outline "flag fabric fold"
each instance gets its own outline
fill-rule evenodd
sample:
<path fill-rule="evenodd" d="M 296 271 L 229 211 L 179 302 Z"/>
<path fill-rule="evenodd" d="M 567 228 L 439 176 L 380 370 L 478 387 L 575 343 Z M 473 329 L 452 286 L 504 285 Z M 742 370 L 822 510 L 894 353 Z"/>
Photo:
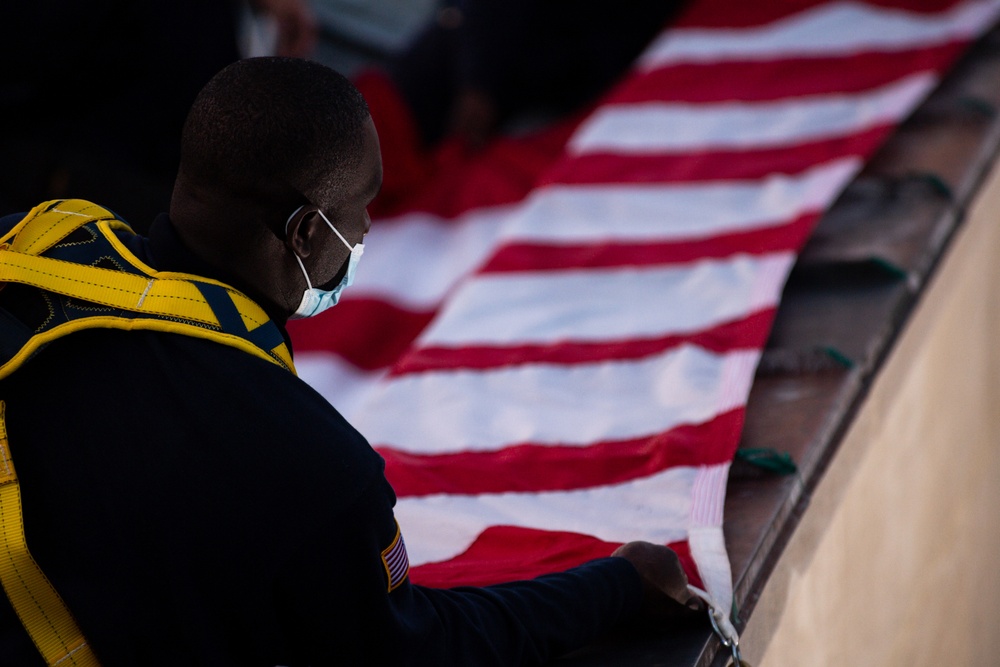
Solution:
<path fill-rule="evenodd" d="M 439 586 L 494 583 L 573 566 L 637 538 L 669 545 L 680 553 L 693 582 L 705 588 L 714 605 L 729 612 L 733 589 L 721 530 L 727 473 L 739 441 L 749 388 L 789 271 L 816 221 L 892 131 L 930 92 L 968 44 L 992 25 L 1000 10 L 996 0 L 742 3 L 697 0 L 644 51 L 629 73 L 588 113 L 533 135 L 497 140 L 471 164 L 442 175 L 396 215 L 374 221 L 356 283 L 330 314 L 291 326 L 300 374 L 346 416 L 385 458 L 415 583 Z"/>

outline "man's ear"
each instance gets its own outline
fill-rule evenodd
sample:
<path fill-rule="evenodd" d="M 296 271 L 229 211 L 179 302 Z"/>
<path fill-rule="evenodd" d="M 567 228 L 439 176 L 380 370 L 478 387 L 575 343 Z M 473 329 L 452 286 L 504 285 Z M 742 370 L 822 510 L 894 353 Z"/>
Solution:
<path fill-rule="evenodd" d="M 318 207 L 311 205 L 303 207 L 293 215 L 287 226 L 285 241 L 286 245 L 297 255 L 301 258 L 307 257 L 313 252 L 315 235 L 325 223 L 318 211 Z"/>

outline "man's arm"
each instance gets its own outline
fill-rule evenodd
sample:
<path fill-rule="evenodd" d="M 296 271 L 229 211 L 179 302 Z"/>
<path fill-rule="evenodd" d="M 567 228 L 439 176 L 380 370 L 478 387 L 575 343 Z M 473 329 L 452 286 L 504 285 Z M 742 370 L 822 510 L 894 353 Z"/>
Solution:
<path fill-rule="evenodd" d="M 389 592 L 390 582 L 382 556 L 395 537 L 396 525 L 392 510 L 394 498 L 386 480 L 380 478 L 342 515 L 346 522 L 323 531 L 290 562 L 282 598 L 287 624 L 295 634 L 293 643 L 303 648 L 302 659 L 315 665 L 360 663 L 418 665 L 537 665 L 588 643 L 641 611 L 669 610 L 687 601 L 686 580 L 675 555 L 668 548 L 636 541 L 619 549 L 614 557 L 599 559 L 565 572 L 542 576 L 536 579 L 480 588 L 436 589 L 413 585 L 408 579 Z"/>

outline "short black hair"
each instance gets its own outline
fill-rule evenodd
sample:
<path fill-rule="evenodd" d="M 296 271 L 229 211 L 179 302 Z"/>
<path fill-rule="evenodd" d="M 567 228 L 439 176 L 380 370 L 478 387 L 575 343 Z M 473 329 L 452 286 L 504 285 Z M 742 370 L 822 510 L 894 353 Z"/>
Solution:
<path fill-rule="evenodd" d="M 267 57 L 244 59 L 231 64 L 214 76 L 198 95 L 189 112 L 182 135 L 180 171 L 188 181 L 236 197 L 245 198 L 266 205 L 292 206 L 309 202 L 323 207 L 336 206 L 343 194 L 339 191 L 346 174 L 360 163 L 363 154 L 365 121 L 371 116 L 364 98 L 344 76 L 320 63 L 296 58 Z"/>

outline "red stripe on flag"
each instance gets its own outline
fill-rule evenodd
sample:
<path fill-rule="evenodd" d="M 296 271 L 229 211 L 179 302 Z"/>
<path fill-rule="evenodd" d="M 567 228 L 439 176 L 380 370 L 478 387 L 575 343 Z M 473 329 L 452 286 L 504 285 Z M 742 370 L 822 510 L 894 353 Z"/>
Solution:
<path fill-rule="evenodd" d="M 920 71 L 935 71 L 952 62 L 965 48 L 966 42 L 953 41 L 930 47 L 900 51 L 866 52 L 833 57 L 805 57 L 776 60 L 733 61 L 673 64 L 648 71 L 636 71 L 626 78 L 603 100 L 604 104 L 637 103 L 655 101 L 702 103 L 733 101 L 767 101 L 826 94 L 850 95 L 878 88 Z"/>
<path fill-rule="evenodd" d="M 482 268 L 481 273 L 493 273 L 635 266 L 650 266 L 685 263 L 705 259 L 725 258 L 737 253 L 764 254 L 786 250 L 798 250 L 811 232 L 820 214 L 808 213 L 788 223 L 764 228 L 701 239 L 686 239 L 664 242 L 607 243 L 582 245 L 510 244 L 500 248 Z"/>
<path fill-rule="evenodd" d="M 497 137 L 482 152 L 469 154 L 450 144 L 440 147 L 428 162 L 427 168 L 434 170 L 434 179 L 405 203 L 407 212 L 426 212 L 442 218 L 454 218 L 469 210 L 515 203 L 521 201 L 532 189 L 542 171 L 563 153 L 566 142 L 583 117 L 583 112 L 534 133 L 517 137 Z"/>
<path fill-rule="evenodd" d="M 288 328 L 296 352 L 309 351 L 334 351 L 359 368 L 371 370 L 390 366 L 408 347 L 434 316 L 435 312 L 420 312 L 408 311 L 380 299 L 346 299 L 335 308 L 316 318 L 289 321 Z"/>
<path fill-rule="evenodd" d="M 621 544 L 604 542 L 592 536 L 566 532 L 553 532 L 507 526 L 495 526 L 483 531 L 465 553 L 448 561 L 425 564 L 411 568 L 411 580 L 420 585 L 443 588 L 453 586 L 460 581 L 464 585 L 483 586 L 534 577 L 545 574 L 563 571 L 590 560 L 609 556 Z M 667 545 L 676 552 L 693 585 L 702 587 L 686 541 Z"/>
<path fill-rule="evenodd" d="M 730 0 L 699 0 L 689 5 L 689 9 L 680 16 L 674 26 L 686 28 L 735 28 L 759 26 L 788 17 L 796 13 L 822 5 L 830 4 L 829 0 L 769 0 L 765 2 L 734 2 Z M 904 10 L 909 12 L 931 14 L 945 11 L 958 4 L 960 0 L 867 0 L 863 3 L 873 7 Z"/>
<path fill-rule="evenodd" d="M 423 496 L 441 493 L 468 495 L 489 493 L 559 491 L 607 485 L 649 476 L 671 467 L 710 465 L 731 462 L 744 420 L 744 408 L 738 408 L 722 414 L 702 424 L 680 426 L 660 434 L 635 439 L 600 442 L 580 447 L 530 444 L 510 445 L 498 451 L 445 454 L 412 454 L 388 447 L 375 447 L 386 461 L 386 476 L 399 497 Z"/>
<path fill-rule="evenodd" d="M 690 333 L 667 335 L 661 337 L 589 342 L 568 341 L 552 344 L 498 346 L 472 345 L 457 347 L 435 347 L 431 346 L 416 348 L 401 358 L 390 374 L 395 376 L 432 371 L 464 369 L 480 370 L 532 363 L 569 365 L 609 360 L 639 359 L 675 348 L 683 344 L 693 344 L 713 352 L 723 353 L 739 349 L 761 348 L 766 341 L 775 313 L 774 309 L 765 309 L 738 320 Z"/>
<path fill-rule="evenodd" d="M 745 149 L 692 151 L 681 153 L 636 154 L 595 152 L 570 157 L 556 164 L 544 174 L 544 183 L 579 184 L 660 183 L 759 179 L 774 174 L 796 174 L 816 165 L 851 156 L 865 157 L 874 151 L 895 128 L 891 125 L 881 125 L 859 133 L 771 148 L 749 147 Z"/>

